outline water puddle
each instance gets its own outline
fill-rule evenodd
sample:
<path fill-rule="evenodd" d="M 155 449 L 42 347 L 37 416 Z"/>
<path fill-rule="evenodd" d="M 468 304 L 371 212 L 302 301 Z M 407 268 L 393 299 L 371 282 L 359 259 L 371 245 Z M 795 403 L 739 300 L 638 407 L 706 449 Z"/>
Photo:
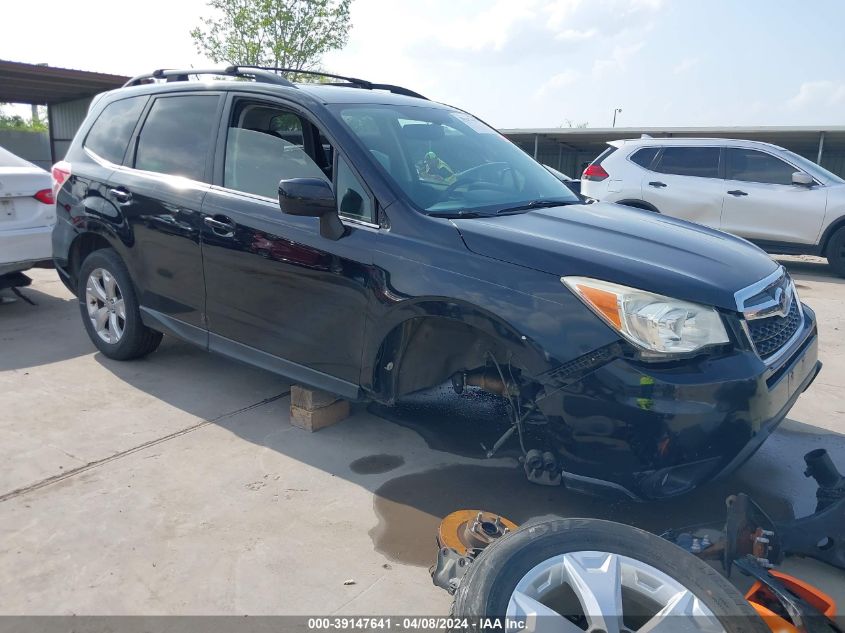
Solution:
<path fill-rule="evenodd" d="M 360 458 L 355 460 L 348 465 L 354 473 L 367 475 L 374 474 L 381 474 L 395 469 L 403 465 L 405 461 L 403 457 L 398 455 L 382 454 L 377 454 Z"/>
<path fill-rule="evenodd" d="M 374 504 L 379 523 L 370 531 L 376 550 L 394 561 L 428 567 L 435 562 L 437 526 L 444 516 L 458 509 L 481 509 L 500 514 L 519 524 L 541 516 L 590 517 L 619 521 L 657 533 L 673 528 L 721 523 L 725 516 L 725 497 L 740 492 L 750 494 L 773 518 L 781 520 L 813 513 L 815 506 L 815 483 L 804 476 L 803 454 L 815 448 L 826 447 L 836 464 L 845 472 L 845 436 L 790 422 L 789 428 L 780 428 L 741 469 L 726 479 L 713 482 L 682 497 L 656 502 L 640 502 L 583 495 L 560 487 L 545 487 L 528 483 L 515 460 L 513 467 L 490 466 L 481 459 L 477 464 L 455 464 L 393 478 L 376 490 Z M 486 415 L 453 415 L 449 412 L 456 399 L 440 393 L 440 398 L 420 399 L 411 405 L 388 410 L 390 420 L 419 432 L 431 448 L 477 458 L 481 452 L 477 437 L 483 431 L 486 436 L 497 423 L 508 424 L 496 402 L 488 403 Z M 470 402 L 459 402 L 458 411 Z"/>

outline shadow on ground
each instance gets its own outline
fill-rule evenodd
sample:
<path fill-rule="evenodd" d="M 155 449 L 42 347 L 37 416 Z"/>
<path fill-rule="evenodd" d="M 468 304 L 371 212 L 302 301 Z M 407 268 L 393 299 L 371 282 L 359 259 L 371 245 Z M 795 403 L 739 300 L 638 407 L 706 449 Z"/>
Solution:
<path fill-rule="evenodd" d="M 8 290 L 0 291 L 0 298 L 16 300 L 9 303 L 0 303 L 0 371 L 23 369 L 70 359 L 93 352 L 94 348 L 81 325 L 77 300 L 68 293 L 66 297 L 58 297 L 42 292 L 31 287 L 20 289 L 24 296 L 36 305 L 30 304 L 16 297 Z M 42 340 L 52 338 L 58 342 L 54 345 L 32 345 L 34 336 Z"/>
<path fill-rule="evenodd" d="M 828 265 L 827 260 L 822 258 L 802 259 L 794 257 L 775 257 L 776 261 L 784 265 L 792 276 L 800 275 L 803 280 L 810 281 L 833 282 L 839 284 L 845 284 L 845 278 L 840 276 Z M 800 291 L 801 285 L 800 280 L 796 279 L 796 284 Z"/>
<path fill-rule="evenodd" d="M 259 424 L 224 418 L 214 422 L 246 440 L 355 483 L 373 492 L 378 523 L 370 532 L 376 550 L 395 561 L 421 566 L 433 564 L 435 534 L 441 518 L 457 509 L 477 508 L 499 513 L 520 524 L 536 516 L 554 515 L 604 518 L 624 522 L 657 532 L 672 528 L 719 522 L 724 518 L 726 496 L 740 492 L 749 493 L 777 520 L 812 513 L 815 502 L 815 484 L 803 476 L 803 453 L 824 445 L 840 465 L 845 463 L 845 437 L 788 420 L 741 469 L 724 481 L 714 482 L 680 498 L 648 503 L 588 496 L 558 487 L 543 487 L 528 483 L 515 459 L 507 457 L 486 461 L 481 443 L 493 443 L 506 423 L 502 404 L 490 396 L 457 395 L 445 387 L 417 395 L 393 408 L 373 407 L 374 415 L 357 415 L 343 423 L 311 435 L 278 432 L 279 410 L 270 410 Z M 97 355 L 96 359 L 126 382 L 194 415 L 202 415 L 202 392 L 226 389 L 231 372 L 259 371 L 185 348 L 185 344 L 166 345 L 148 360 L 146 371 L 138 371 L 137 364 L 115 362 Z M 413 463 L 394 442 L 388 453 L 373 441 L 380 436 L 395 436 L 395 424 L 413 430 L 423 438 L 438 467 L 408 473 L 405 462 Z M 195 377 L 190 382 L 154 379 L 150 374 L 158 364 L 178 364 L 182 375 Z"/>

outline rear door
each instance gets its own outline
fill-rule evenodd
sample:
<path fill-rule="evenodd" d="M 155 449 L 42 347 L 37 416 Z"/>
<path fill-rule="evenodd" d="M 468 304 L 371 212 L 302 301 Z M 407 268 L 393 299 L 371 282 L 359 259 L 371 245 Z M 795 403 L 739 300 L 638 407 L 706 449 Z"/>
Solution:
<path fill-rule="evenodd" d="M 140 293 L 140 302 L 146 318 L 157 320 L 162 326 L 180 328 L 181 335 L 201 344 L 205 343 L 204 301 L 205 293 L 200 245 L 201 205 L 209 187 L 213 143 L 218 128 L 222 98 L 220 93 L 196 92 L 188 94 L 167 94 L 153 98 L 147 108 L 138 132 L 134 135 L 123 167 L 116 169 L 110 178 L 108 194 L 112 203 L 119 207 L 127 223 L 125 230 L 131 234 L 132 247 L 128 251 L 128 265 Z M 183 328 L 182 323 L 194 328 Z"/>
<path fill-rule="evenodd" d="M 800 169 L 774 155 L 764 151 L 746 148 L 727 148 L 726 175 L 722 229 L 748 239 L 762 243 L 770 249 L 777 249 L 776 243 L 814 244 L 819 234 L 825 214 L 827 199 L 827 188 L 818 184 L 811 187 L 792 184 L 792 174 Z"/>
<path fill-rule="evenodd" d="M 721 223 L 722 203 L 724 193 L 721 166 L 722 149 L 718 146 L 672 146 L 664 146 L 642 178 L 642 198 L 656 208 L 660 213 L 695 222 L 718 229 Z"/>

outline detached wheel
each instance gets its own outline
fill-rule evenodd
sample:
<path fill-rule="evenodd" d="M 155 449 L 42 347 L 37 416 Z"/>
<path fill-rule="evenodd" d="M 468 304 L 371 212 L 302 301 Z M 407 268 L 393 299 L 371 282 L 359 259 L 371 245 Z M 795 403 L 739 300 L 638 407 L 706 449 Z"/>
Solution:
<path fill-rule="evenodd" d="M 104 355 L 117 360 L 127 360 L 144 356 L 155 350 L 161 342 L 162 334 L 147 327 L 142 323 L 133 285 L 125 265 L 113 249 L 102 249 L 93 252 L 85 259 L 80 269 L 78 295 L 83 322 L 91 340 Z"/>
<path fill-rule="evenodd" d="M 667 633 L 690 631 L 721 633 L 770 633 L 769 629 L 737 589 L 706 563 L 657 536 L 623 524 L 593 519 L 560 519 L 529 525 L 494 542 L 471 564 L 456 594 L 453 615 L 466 618 L 504 617 L 525 623 L 511 630 L 557 633 L 625 633 L 632 632 Z"/>
<path fill-rule="evenodd" d="M 837 230 L 831 237 L 826 250 L 825 255 L 829 264 L 838 275 L 845 276 L 845 227 Z"/>

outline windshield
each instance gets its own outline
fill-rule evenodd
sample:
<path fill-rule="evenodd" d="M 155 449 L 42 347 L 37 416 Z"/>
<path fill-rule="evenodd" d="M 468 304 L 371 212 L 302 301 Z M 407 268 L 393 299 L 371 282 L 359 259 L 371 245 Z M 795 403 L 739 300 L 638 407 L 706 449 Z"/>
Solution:
<path fill-rule="evenodd" d="M 784 150 L 794 164 L 801 168 L 805 172 L 825 182 L 825 184 L 845 184 L 845 180 L 836 175 L 812 161 L 806 158 L 788 150 Z"/>
<path fill-rule="evenodd" d="M 493 214 L 510 210 L 515 211 L 557 202 L 561 204 L 579 203 L 578 198 L 562 183 L 539 164 L 493 129 L 470 115 L 459 111 L 413 106 L 379 105 L 350 105 L 334 106 L 340 117 L 382 168 L 418 208 L 430 214 L 447 215 Z"/>

